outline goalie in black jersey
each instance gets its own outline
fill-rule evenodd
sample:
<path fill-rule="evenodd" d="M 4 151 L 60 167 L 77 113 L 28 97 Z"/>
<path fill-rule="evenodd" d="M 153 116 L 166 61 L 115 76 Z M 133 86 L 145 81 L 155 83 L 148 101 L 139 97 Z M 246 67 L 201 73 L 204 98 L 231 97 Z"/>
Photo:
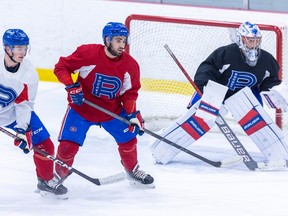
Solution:
<path fill-rule="evenodd" d="M 199 65 L 194 78 L 194 82 L 203 94 L 201 98 L 194 94 L 189 105 L 190 109 L 172 125 L 164 130 L 162 135 L 166 138 L 186 148 L 201 137 L 214 126 L 219 112 L 223 117 L 227 112 L 227 108 L 246 133 L 258 147 L 263 154 L 267 161 L 284 161 L 285 165 L 288 158 L 288 149 L 286 139 L 281 129 L 276 125 L 263 108 L 262 98 L 270 108 L 276 108 L 286 112 L 288 109 L 287 103 L 288 99 L 286 85 L 281 84 L 279 77 L 279 66 L 275 58 L 269 53 L 261 48 L 262 37 L 261 32 L 258 26 L 249 22 L 245 22 L 240 25 L 236 32 L 236 42 L 216 49 Z M 156 162 L 165 164 L 171 161 L 180 151 L 166 144 L 162 141 L 157 140 L 151 146 L 152 153 Z M 282 89 L 286 89 L 283 94 Z"/>
<path fill-rule="evenodd" d="M 279 66 L 275 58 L 269 53 L 261 48 L 262 35 L 258 26 L 249 22 L 243 22 L 236 32 L 236 43 L 221 47 L 217 49 L 204 61 L 200 65 L 197 70 L 194 78 L 194 82 L 203 93 L 203 87 L 207 84 L 208 80 L 211 80 L 228 87 L 228 90 L 225 98 L 227 98 L 234 94 L 246 86 L 250 88 L 256 97 L 261 101 L 259 93 L 262 91 L 268 91 L 273 87 L 281 83 L 278 76 Z"/>

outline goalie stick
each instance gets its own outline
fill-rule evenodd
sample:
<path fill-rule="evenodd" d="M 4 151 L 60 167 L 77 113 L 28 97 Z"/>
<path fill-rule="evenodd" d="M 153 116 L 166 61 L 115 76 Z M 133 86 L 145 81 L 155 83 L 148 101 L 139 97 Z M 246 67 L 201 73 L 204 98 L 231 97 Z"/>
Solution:
<path fill-rule="evenodd" d="M 33 147 L 32 149 L 40 154 L 53 161 L 61 166 L 66 168 L 68 169 L 70 173 L 75 173 L 80 176 L 98 186 L 103 185 L 115 183 L 125 180 L 126 180 L 126 176 L 124 172 L 113 175 L 101 178 L 93 178 L 87 175 L 68 165 L 62 161 L 51 155 L 50 155 L 36 147 Z M 18 136 L 5 129 L 1 127 L 0 126 L 0 131 L 14 139 L 19 138 Z"/>
<path fill-rule="evenodd" d="M 249 170 L 255 171 L 258 167 L 259 169 L 257 162 L 253 159 L 245 148 L 232 130 L 223 117 L 219 114 L 216 120 L 216 124 L 219 128 L 226 138 L 238 155 L 243 157 L 243 161 Z M 164 47 L 178 66 L 195 90 L 202 97 L 202 93 L 191 78 L 174 54 L 167 44 L 165 44 Z"/>
<path fill-rule="evenodd" d="M 235 163 L 240 163 L 238 162 L 242 161 L 242 157 L 237 156 L 232 158 L 221 160 L 223 161 L 213 161 L 208 159 L 189 150 L 159 135 L 145 128 L 144 127 L 144 132 L 160 140 L 165 142 L 170 145 L 181 150 L 186 153 L 197 158 L 202 161 L 207 163 L 215 167 L 225 167 L 231 165 Z M 128 120 L 112 112 L 85 99 L 84 98 L 83 102 L 90 106 L 111 116 L 127 124 L 127 125 L 131 125 L 132 123 Z"/>
<path fill-rule="evenodd" d="M 283 160 L 266 162 L 257 162 L 253 159 L 232 130 L 223 117 L 219 114 L 216 120 L 216 124 L 227 139 L 239 156 L 242 156 L 244 164 L 246 165 L 248 169 L 253 171 L 258 170 L 264 171 L 269 170 L 276 170 L 286 168 L 288 167 L 288 162 L 287 160 Z M 181 64 L 167 44 L 165 44 L 164 47 L 181 70 L 190 83 L 194 88 L 201 97 L 202 93 L 201 92 L 189 75 Z"/>

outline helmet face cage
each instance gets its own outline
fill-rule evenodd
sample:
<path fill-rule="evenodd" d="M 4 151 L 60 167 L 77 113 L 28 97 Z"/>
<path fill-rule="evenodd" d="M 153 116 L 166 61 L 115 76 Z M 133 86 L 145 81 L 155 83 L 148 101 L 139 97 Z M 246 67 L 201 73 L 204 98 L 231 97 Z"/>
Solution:
<path fill-rule="evenodd" d="M 129 32 L 127 28 L 124 24 L 116 22 L 108 22 L 103 29 L 102 36 L 104 44 L 106 43 L 105 38 L 108 37 L 110 42 L 111 42 L 113 37 L 116 36 L 125 36 L 128 44 L 128 42 Z"/>
<path fill-rule="evenodd" d="M 240 26 L 237 31 L 237 43 L 239 47 L 242 51 L 245 57 L 246 61 L 247 64 L 251 66 L 255 66 L 259 58 L 261 45 L 262 37 L 260 30 L 258 26 L 249 22 L 245 22 L 240 25 Z"/>
<path fill-rule="evenodd" d="M 25 55 L 27 53 L 29 45 L 29 38 L 25 32 L 23 30 L 19 29 L 10 29 L 6 30 L 3 36 L 3 47 L 5 51 L 5 47 L 8 46 L 10 47 L 11 51 L 13 50 L 15 46 L 27 46 L 27 48 L 21 49 L 22 48 L 15 49 L 15 53 L 22 51 L 22 50 L 25 51 Z"/>

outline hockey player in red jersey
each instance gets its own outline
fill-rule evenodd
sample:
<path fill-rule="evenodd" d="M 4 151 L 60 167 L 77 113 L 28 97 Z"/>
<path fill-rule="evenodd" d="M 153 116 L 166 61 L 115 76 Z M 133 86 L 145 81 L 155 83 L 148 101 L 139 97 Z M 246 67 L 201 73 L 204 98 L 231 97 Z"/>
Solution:
<path fill-rule="evenodd" d="M 88 129 L 93 125 L 98 125 L 105 129 L 108 133 L 112 135 L 118 145 L 118 149 L 122 163 L 127 173 L 127 177 L 131 183 L 154 187 L 154 180 L 152 176 L 139 169 L 137 154 L 137 140 L 136 135 L 142 135 L 144 132 L 144 122 L 139 111 L 136 108 L 136 102 L 140 86 L 140 75 L 138 63 L 129 55 L 124 50 L 128 40 L 129 33 L 125 25 L 115 22 L 109 22 L 103 29 L 103 37 L 104 45 L 98 44 L 91 44 L 79 46 L 72 54 L 66 57 L 61 57 L 55 67 L 54 72 L 60 82 L 63 83 L 68 94 L 68 108 L 64 118 L 59 137 L 60 142 L 57 153 L 57 158 L 71 166 L 80 146 L 84 143 Z M 129 120 L 133 124 L 130 126 L 102 112 L 97 110 L 83 102 L 83 98 Z M 68 170 L 56 164 L 56 171 L 63 179 L 67 176 Z M 77 81 L 74 83 L 70 75 L 79 71 Z"/>
<path fill-rule="evenodd" d="M 29 38 L 23 30 L 19 29 L 8 29 L 3 36 L 3 45 L 5 53 L 0 56 L 1 60 L 0 69 L 0 89 L 1 93 L 0 102 L 0 125 L 8 128 L 14 130 L 21 139 L 15 139 L 14 144 L 23 150 L 24 153 L 29 153 L 33 146 L 42 150 L 51 155 L 54 155 L 54 146 L 50 138 L 50 135 L 41 121 L 34 111 L 34 103 L 37 92 L 39 79 L 36 71 L 29 59 L 25 58 L 29 48 Z M 67 189 L 61 184 L 59 184 L 59 179 L 54 177 L 53 170 L 54 166 L 53 161 L 49 160 L 35 151 L 33 157 L 36 168 L 36 174 L 38 178 L 38 184 L 37 186 L 42 196 L 50 193 L 60 198 L 66 198 Z"/>

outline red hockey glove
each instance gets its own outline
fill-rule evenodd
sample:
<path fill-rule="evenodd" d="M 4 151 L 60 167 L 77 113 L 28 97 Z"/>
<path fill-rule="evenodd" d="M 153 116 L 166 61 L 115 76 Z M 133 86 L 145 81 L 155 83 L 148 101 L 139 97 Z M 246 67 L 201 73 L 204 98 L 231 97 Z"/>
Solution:
<path fill-rule="evenodd" d="M 14 140 L 14 145 L 20 147 L 18 148 L 22 149 L 25 154 L 28 154 L 32 148 L 32 131 L 30 127 L 25 131 L 25 130 L 20 128 L 16 128 L 17 135 L 16 133 L 16 136 L 19 137 Z"/>
<path fill-rule="evenodd" d="M 83 103 L 84 95 L 82 89 L 82 88 L 79 82 L 77 82 L 71 85 L 65 87 L 67 88 L 65 88 L 69 95 L 71 99 L 72 103 L 74 103 L 78 105 L 81 105 Z"/>
<path fill-rule="evenodd" d="M 130 132 L 135 133 L 140 135 L 140 136 L 144 134 L 144 120 L 141 115 L 140 111 L 139 110 L 135 112 L 127 115 L 127 119 L 131 122 L 131 124 L 128 128 Z"/>

